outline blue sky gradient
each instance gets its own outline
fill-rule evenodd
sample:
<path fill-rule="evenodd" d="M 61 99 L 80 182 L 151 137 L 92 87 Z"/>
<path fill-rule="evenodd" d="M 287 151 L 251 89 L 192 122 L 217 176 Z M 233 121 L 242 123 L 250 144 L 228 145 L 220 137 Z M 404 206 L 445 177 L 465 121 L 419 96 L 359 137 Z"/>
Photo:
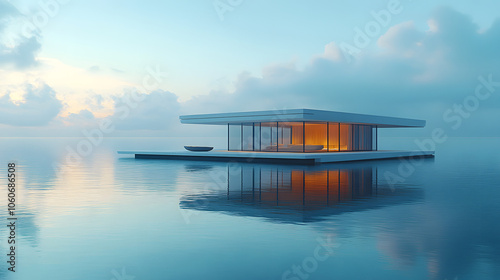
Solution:
<path fill-rule="evenodd" d="M 133 136 L 139 133 L 148 136 L 193 135 L 200 132 L 199 128 L 179 126 L 178 114 L 212 113 L 228 111 L 294 108 L 312 108 L 428 119 L 428 128 L 407 135 L 426 137 L 436 128 L 443 128 L 453 136 L 500 136 L 500 125 L 492 121 L 500 117 L 499 56 L 500 38 L 499 3 L 494 1 L 286 1 L 133 1 L 0 1 L 0 136 L 80 136 L 82 130 L 98 126 L 104 120 L 111 121 L 116 129 L 109 136 Z M 139 101 L 128 104 L 124 96 L 136 96 Z M 216 134 L 220 131 L 202 128 L 202 132 Z"/>

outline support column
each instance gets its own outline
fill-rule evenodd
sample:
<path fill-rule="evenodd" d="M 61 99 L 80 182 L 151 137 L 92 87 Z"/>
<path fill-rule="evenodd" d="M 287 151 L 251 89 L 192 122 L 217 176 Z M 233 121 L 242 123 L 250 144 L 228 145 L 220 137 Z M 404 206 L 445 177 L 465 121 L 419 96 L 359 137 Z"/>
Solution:
<path fill-rule="evenodd" d="M 305 152 L 305 122 L 303 122 L 303 140 L 302 138 L 303 142 L 303 152 Z"/>
<path fill-rule="evenodd" d="M 329 142 L 329 122 L 325 123 L 327 124 L 327 152 L 329 152 L 329 145 L 330 147 Z"/>

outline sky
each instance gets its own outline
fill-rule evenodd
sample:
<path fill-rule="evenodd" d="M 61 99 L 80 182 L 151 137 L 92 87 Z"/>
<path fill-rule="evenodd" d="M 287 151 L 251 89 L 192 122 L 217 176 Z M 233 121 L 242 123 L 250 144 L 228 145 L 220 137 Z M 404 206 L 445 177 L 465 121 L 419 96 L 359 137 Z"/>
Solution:
<path fill-rule="evenodd" d="M 427 137 L 438 127 L 451 136 L 500 137 L 500 124 L 494 121 L 500 119 L 500 2 L 491 0 L 463 1 L 373 0 L 367 1 L 290 1 L 200 0 L 184 1 L 0 0 L 0 137 L 80 136 L 105 124 L 111 126 L 105 136 L 174 136 L 219 135 L 224 129 L 179 124 L 178 116 L 185 114 L 300 108 L 320 109 L 422 119 L 428 120 L 426 129 L 401 130 L 387 135 Z"/>

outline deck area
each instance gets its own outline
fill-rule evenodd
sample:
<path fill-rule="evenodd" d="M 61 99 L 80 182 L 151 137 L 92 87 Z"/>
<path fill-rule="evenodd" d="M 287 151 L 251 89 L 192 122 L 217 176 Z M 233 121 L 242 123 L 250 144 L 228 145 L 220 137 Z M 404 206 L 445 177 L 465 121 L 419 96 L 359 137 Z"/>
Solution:
<path fill-rule="evenodd" d="M 373 160 L 417 157 L 434 157 L 435 151 L 397 151 L 393 150 L 375 151 L 339 152 L 323 153 L 298 153 L 276 152 L 257 152 L 237 151 L 216 150 L 208 152 L 174 151 L 118 151 L 118 154 L 129 155 L 133 155 L 137 158 L 148 159 L 192 160 L 199 161 L 226 161 L 263 163 L 300 164 L 315 165 L 313 164 L 340 162 L 368 160 Z"/>

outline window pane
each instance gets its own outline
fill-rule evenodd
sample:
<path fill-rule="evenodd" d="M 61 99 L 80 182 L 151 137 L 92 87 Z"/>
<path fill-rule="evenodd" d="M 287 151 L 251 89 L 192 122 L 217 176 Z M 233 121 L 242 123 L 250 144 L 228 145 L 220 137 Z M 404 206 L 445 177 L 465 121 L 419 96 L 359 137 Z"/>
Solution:
<path fill-rule="evenodd" d="M 365 126 L 363 125 L 359 125 L 358 128 L 359 133 L 358 134 L 358 141 L 359 145 L 358 146 L 358 150 L 363 151 L 365 150 L 366 146 L 364 142 L 365 140 Z"/>
<path fill-rule="evenodd" d="M 367 140 L 367 150 L 371 151 L 372 149 L 373 151 L 373 126 L 367 126 L 366 129 L 366 131 L 369 136 L 368 135 L 366 142 Z"/>
<path fill-rule="evenodd" d="M 355 151 L 359 150 L 359 125 L 352 125 L 351 128 L 351 132 L 352 138 L 351 140 L 352 144 L 352 148 L 351 150 Z"/>
<path fill-rule="evenodd" d="M 228 138 L 229 142 L 228 149 L 231 150 L 241 150 L 241 125 L 239 124 L 237 125 L 229 125 L 229 134 Z"/>
<path fill-rule="evenodd" d="M 243 135 L 242 143 L 243 145 L 242 150 L 247 151 L 253 151 L 253 142 L 254 144 L 253 135 L 253 124 L 244 124 L 242 125 Z"/>
<path fill-rule="evenodd" d="M 366 125 L 355 125 L 353 126 L 354 130 L 354 145 L 353 150 L 366 151 L 371 150 L 372 135 L 371 134 L 371 127 Z"/>
<path fill-rule="evenodd" d="M 362 141 L 363 145 L 362 146 L 362 150 L 367 151 L 373 150 L 372 149 L 372 130 L 371 126 L 366 125 L 361 127 L 363 127 L 363 132 Z"/>
<path fill-rule="evenodd" d="M 327 123 L 315 123 L 305 122 L 305 152 L 318 152 L 327 150 Z"/>
<path fill-rule="evenodd" d="M 303 152 L 303 122 L 279 122 L 279 128 L 282 133 L 279 140 L 280 144 L 277 151 L 284 152 Z"/>
<path fill-rule="evenodd" d="M 260 147 L 261 142 L 261 138 L 260 140 L 261 134 L 260 127 L 260 123 L 255 123 L 254 126 L 254 150 L 256 151 L 260 151 L 261 149 L 261 145 Z"/>
<path fill-rule="evenodd" d="M 273 131 L 274 133 L 274 138 L 275 140 L 277 136 L 276 135 L 276 123 L 261 123 L 261 150 L 269 152 L 277 150 L 277 146 L 276 139 L 273 143 Z M 274 130 L 272 129 L 274 126 Z"/>
<path fill-rule="evenodd" d="M 339 124 L 337 123 L 330 123 L 329 126 L 329 151 L 337 151 L 341 150 L 339 148 L 340 145 L 339 140 Z"/>
<path fill-rule="evenodd" d="M 280 144 L 285 145 L 290 145 L 292 140 L 291 129 L 291 127 L 289 126 L 283 126 L 282 123 L 279 123 L 280 128 L 282 132 L 282 137 L 280 140 Z"/>
<path fill-rule="evenodd" d="M 278 143 L 278 130 L 277 123 L 271 123 L 271 143 L 273 147 L 277 147 Z"/>
<path fill-rule="evenodd" d="M 343 151 L 348 151 L 352 150 L 352 145 L 351 140 L 352 142 L 351 131 L 351 125 L 345 124 L 340 124 L 340 150 Z"/>

